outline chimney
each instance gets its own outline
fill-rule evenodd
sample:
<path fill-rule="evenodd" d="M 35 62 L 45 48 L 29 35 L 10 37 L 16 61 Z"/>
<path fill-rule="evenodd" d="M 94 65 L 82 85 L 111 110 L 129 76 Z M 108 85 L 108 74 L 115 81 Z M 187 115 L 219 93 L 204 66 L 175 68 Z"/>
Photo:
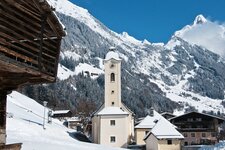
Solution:
<path fill-rule="evenodd" d="M 153 117 L 154 115 L 154 108 L 152 106 L 150 109 L 149 115 Z"/>

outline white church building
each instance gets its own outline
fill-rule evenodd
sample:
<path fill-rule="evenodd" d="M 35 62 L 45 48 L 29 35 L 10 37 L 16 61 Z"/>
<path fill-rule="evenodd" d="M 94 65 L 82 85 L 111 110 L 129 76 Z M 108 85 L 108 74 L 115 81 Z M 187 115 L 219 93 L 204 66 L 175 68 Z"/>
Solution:
<path fill-rule="evenodd" d="M 105 97 L 104 104 L 93 114 L 92 119 L 92 137 L 94 143 L 106 145 L 114 147 L 126 147 L 131 141 L 134 135 L 134 121 L 133 112 L 126 107 L 121 101 L 121 60 L 118 55 L 115 51 L 115 48 L 110 48 L 110 50 L 107 54 L 104 60 L 105 78 Z"/>

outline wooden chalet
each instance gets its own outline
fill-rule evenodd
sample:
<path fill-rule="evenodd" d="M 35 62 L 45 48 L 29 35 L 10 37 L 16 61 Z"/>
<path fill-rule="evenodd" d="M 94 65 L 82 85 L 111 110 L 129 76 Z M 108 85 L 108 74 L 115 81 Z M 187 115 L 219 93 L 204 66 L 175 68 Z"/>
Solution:
<path fill-rule="evenodd" d="M 63 120 L 69 118 L 73 117 L 72 116 L 72 112 L 69 110 L 57 110 L 53 112 L 52 117 L 53 118 L 58 118 L 59 120 Z"/>
<path fill-rule="evenodd" d="M 29 84 L 52 82 L 56 81 L 58 62 L 60 51 L 60 45 L 62 37 L 66 35 L 62 25 L 55 14 L 53 9 L 46 0 L 0 0 L 0 149 L 7 149 L 5 145 L 6 139 L 6 97 L 7 93 L 14 89 L 15 89 L 22 85 Z"/>
<path fill-rule="evenodd" d="M 196 112 L 192 112 L 179 116 L 168 119 L 176 126 L 177 126 L 179 131 L 183 134 L 184 138 L 184 145 L 209 145 L 217 143 L 218 129 L 221 123 L 222 124 L 224 121 L 224 119 L 219 117 L 207 114 Z"/>

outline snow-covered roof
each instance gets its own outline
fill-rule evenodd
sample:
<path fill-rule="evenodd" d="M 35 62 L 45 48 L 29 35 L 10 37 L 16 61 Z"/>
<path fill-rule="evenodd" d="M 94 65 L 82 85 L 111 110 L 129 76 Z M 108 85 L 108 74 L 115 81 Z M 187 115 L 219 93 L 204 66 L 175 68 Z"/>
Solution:
<path fill-rule="evenodd" d="M 119 107 L 106 107 L 104 108 L 99 112 L 95 115 L 128 115 L 128 112 L 127 112 L 123 110 Z"/>
<path fill-rule="evenodd" d="M 153 128 L 156 123 L 156 121 L 158 121 L 161 117 L 162 119 L 162 115 L 161 115 L 156 111 L 154 109 L 153 113 L 154 111 L 154 115 L 153 116 L 149 116 L 149 115 L 144 118 L 139 124 L 135 126 L 135 129 L 140 128 L 149 128 L 149 129 Z"/>
<path fill-rule="evenodd" d="M 69 112 L 71 110 L 57 110 L 52 113 L 54 114 L 65 114 Z"/>
<path fill-rule="evenodd" d="M 115 59 L 116 60 L 121 60 L 119 57 L 118 53 L 117 53 L 114 51 L 109 51 L 106 55 L 105 60 Z"/>
<path fill-rule="evenodd" d="M 68 119 L 66 120 L 68 121 L 80 121 L 82 120 L 78 117 L 72 117 Z"/>
<path fill-rule="evenodd" d="M 160 118 L 160 119 L 153 128 L 144 138 L 145 141 L 152 133 L 157 139 L 182 139 L 184 138 L 183 135 L 174 128 L 173 124 L 172 124 L 167 120 L 164 118 Z"/>

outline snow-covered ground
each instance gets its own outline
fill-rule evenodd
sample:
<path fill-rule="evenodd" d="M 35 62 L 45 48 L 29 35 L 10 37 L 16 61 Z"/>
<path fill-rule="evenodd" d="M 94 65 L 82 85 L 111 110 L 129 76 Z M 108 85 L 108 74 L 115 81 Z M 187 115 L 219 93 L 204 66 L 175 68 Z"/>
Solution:
<path fill-rule="evenodd" d="M 76 131 L 69 129 L 62 125 L 62 122 L 58 121 L 57 119 L 53 119 L 52 125 L 46 122 L 45 131 L 43 128 L 43 121 L 44 107 L 33 100 L 15 91 L 7 96 L 7 111 L 8 115 L 7 120 L 7 143 L 16 143 L 23 142 L 22 150 L 77 150 L 100 150 L 121 149 L 119 148 L 113 148 L 105 146 L 94 144 L 80 142 L 70 136 L 70 132 L 71 133 Z"/>

